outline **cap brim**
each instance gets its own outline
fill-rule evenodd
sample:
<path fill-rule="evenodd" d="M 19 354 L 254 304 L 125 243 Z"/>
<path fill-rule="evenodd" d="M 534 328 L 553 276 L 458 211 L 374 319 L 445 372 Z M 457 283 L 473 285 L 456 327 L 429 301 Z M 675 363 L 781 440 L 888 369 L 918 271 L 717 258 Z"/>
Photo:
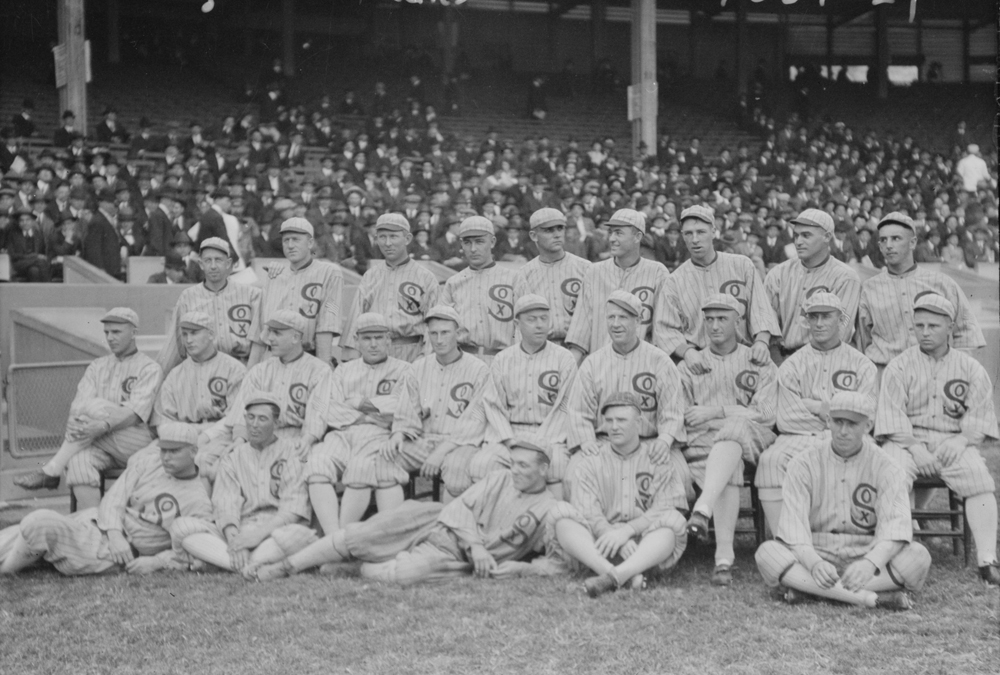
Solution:
<path fill-rule="evenodd" d="M 471 236 L 486 235 L 492 235 L 495 233 L 485 229 L 480 229 L 469 229 L 459 233 L 459 238 L 463 238 Z"/>
<path fill-rule="evenodd" d="M 710 310 L 720 310 L 731 311 L 738 314 L 741 312 L 738 309 L 728 306 L 720 304 L 707 304 L 701 307 L 703 312 Z"/>
<path fill-rule="evenodd" d="M 293 329 L 298 330 L 297 328 L 275 320 L 270 320 L 265 324 L 269 329 L 276 330 L 284 330 Z"/>
<path fill-rule="evenodd" d="M 876 229 L 881 229 L 881 227 L 889 225 L 896 225 L 904 227 L 912 231 L 916 232 L 914 225 L 898 220 L 886 220 L 879 222 Z"/>
<path fill-rule="evenodd" d="M 376 231 L 380 230 L 399 231 L 410 231 L 406 227 L 396 224 L 376 224 Z"/>
<path fill-rule="evenodd" d="M 101 323 L 106 323 L 125 324 L 135 326 L 134 323 L 126 319 L 119 317 L 105 317 L 100 320 Z"/>
<path fill-rule="evenodd" d="M 550 311 L 550 307 L 544 304 L 538 303 L 534 303 L 518 309 L 515 316 L 519 316 L 519 315 L 529 311 L 537 310 L 541 310 Z"/>
<path fill-rule="evenodd" d="M 158 442 L 158 447 L 165 449 L 176 449 L 186 447 L 194 447 L 197 443 L 189 443 L 181 441 L 174 441 L 159 439 Z"/>
<path fill-rule="evenodd" d="M 280 231 L 280 235 L 289 234 L 304 234 L 309 236 L 313 236 L 313 233 L 303 229 L 297 228 L 285 228 Z"/>
<path fill-rule="evenodd" d="M 810 306 L 804 310 L 805 315 L 806 314 L 814 312 L 822 312 L 837 311 L 843 313 L 843 308 L 830 305 L 816 305 L 814 306 Z"/>
<path fill-rule="evenodd" d="M 202 329 L 209 329 L 209 326 L 205 326 L 200 324 L 189 322 L 182 321 L 178 324 L 182 328 L 197 329 L 195 330 Z"/>
<path fill-rule="evenodd" d="M 637 317 L 641 315 L 638 313 L 631 307 L 625 302 L 614 299 L 609 299 L 608 302 L 617 306 L 627 312 L 631 315 Z"/>
<path fill-rule="evenodd" d="M 922 311 L 931 313 L 939 315 L 951 320 L 954 318 L 951 314 L 944 310 L 938 307 L 922 305 L 914 306 L 914 311 Z"/>
<path fill-rule="evenodd" d="M 867 421 L 869 418 L 865 414 L 858 412 L 847 410 L 830 410 L 829 415 L 831 419 L 848 419 L 855 422 L 860 422 Z"/>
<path fill-rule="evenodd" d="M 357 335 L 368 333 L 386 333 L 390 332 L 390 328 L 386 326 L 370 326 L 368 327 L 361 328 L 356 331 Z"/>
<path fill-rule="evenodd" d="M 541 447 L 530 442 L 514 440 L 510 446 L 511 450 L 518 448 L 535 451 L 546 456 L 549 454 Z"/>

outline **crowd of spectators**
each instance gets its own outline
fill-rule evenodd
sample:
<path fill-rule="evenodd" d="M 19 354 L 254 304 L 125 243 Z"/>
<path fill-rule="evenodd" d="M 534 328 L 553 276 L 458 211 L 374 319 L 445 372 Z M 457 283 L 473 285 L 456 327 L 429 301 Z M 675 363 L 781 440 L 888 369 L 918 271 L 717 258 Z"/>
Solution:
<path fill-rule="evenodd" d="M 998 259 L 996 156 L 985 159 L 960 125 L 951 141 L 952 152 L 935 154 L 919 147 L 910 136 L 896 137 L 855 130 L 831 119 L 806 125 L 794 114 L 782 125 L 763 115 L 750 121 L 761 140 L 705 156 L 699 139 L 662 135 L 654 152 L 637 156 L 610 137 L 586 141 L 532 136 L 513 143 L 492 127 L 480 138 L 455 138 L 430 104 L 418 76 L 394 98 L 380 81 L 368 92 L 346 91 L 339 97 L 324 96 L 311 108 L 287 101 L 279 81 L 267 87 L 254 112 L 212 121 L 169 122 L 157 132 L 146 117 L 129 130 L 110 106 L 87 137 L 67 110 L 58 129 L 37 130 L 30 99 L 0 133 L 0 245 L 9 255 L 15 280 L 44 281 L 59 277 L 62 258 L 76 254 L 115 277 L 123 278 L 130 255 L 166 256 L 162 280 L 171 283 L 198 281 L 197 245 L 210 235 L 228 237 L 244 266 L 254 258 L 281 257 L 279 224 L 294 214 L 314 223 L 318 255 L 361 272 L 378 253 L 372 227 L 379 213 L 398 210 L 411 222 L 413 258 L 438 261 L 456 270 L 464 266 L 456 229 L 463 218 L 475 213 L 491 217 L 497 228 L 496 258 L 503 260 L 531 259 L 536 253 L 525 224 L 537 208 L 557 207 L 568 215 L 567 250 L 594 261 L 608 257 L 605 221 L 617 208 L 630 207 L 645 213 L 649 227 L 643 253 L 673 269 L 688 257 L 676 221 L 682 209 L 697 202 L 713 206 L 718 222 L 717 248 L 750 255 L 762 272 L 792 255 L 790 218 L 807 207 L 823 208 L 835 218 L 837 258 L 877 267 L 883 264 L 872 228 L 883 214 L 898 210 L 910 212 L 921 230 L 918 259 L 969 267 Z"/>

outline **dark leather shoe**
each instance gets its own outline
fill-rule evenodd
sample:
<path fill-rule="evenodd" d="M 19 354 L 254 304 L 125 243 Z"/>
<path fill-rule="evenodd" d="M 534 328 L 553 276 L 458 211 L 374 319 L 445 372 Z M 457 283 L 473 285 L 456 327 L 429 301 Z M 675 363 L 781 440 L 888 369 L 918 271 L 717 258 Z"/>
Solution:
<path fill-rule="evenodd" d="M 982 580 L 989 584 L 993 585 L 1000 586 L 1000 563 L 994 562 L 979 567 L 979 573 Z"/>
<path fill-rule="evenodd" d="M 709 519 L 701 512 L 693 511 L 687 523 L 687 533 L 689 537 L 698 542 L 707 542 L 709 535 Z"/>
<path fill-rule="evenodd" d="M 585 587 L 589 596 L 595 598 L 606 593 L 617 590 L 618 586 L 617 582 L 611 573 L 605 574 L 590 578 L 585 581 Z"/>
<path fill-rule="evenodd" d="M 14 485 L 26 490 L 33 490 L 46 489 L 53 490 L 58 488 L 60 483 L 60 477 L 55 477 L 47 475 L 42 470 L 38 470 L 17 478 L 13 480 Z"/>

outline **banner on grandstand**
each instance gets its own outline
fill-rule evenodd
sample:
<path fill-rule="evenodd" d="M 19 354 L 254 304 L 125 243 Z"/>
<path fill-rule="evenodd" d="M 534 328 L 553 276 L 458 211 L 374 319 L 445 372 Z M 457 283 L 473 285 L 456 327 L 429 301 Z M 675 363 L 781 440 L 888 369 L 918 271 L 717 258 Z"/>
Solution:
<path fill-rule="evenodd" d="M 627 88 L 627 118 L 629 122 L 637 120 L 641 118 L 642 110 L 641 87 L 637 85 L 629 85 Z"/>
<path fill-rule="evenodd" d="M 67 52 L 65 44 L 58 44 L 52 48 L 54 60 L 56 87 L 61 88 L 67 86 Z M 90 40 L 84 41 L 85 57 L 85 82 L 90 83 L 92 79 L 91 64 L 91 49 Z"/>

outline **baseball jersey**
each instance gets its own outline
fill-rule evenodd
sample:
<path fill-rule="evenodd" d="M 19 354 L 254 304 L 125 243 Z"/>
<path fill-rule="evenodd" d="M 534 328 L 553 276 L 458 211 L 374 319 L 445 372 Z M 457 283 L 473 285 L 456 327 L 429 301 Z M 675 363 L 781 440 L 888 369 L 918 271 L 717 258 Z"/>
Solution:
<path fill-rule="evenodd" d="M 245 438 L 244 403 L 248 394 L 258 391 L 270 392 L 282 402 L 277 427 L 299 427 L 316 438 L 321 438 L 325 429 L 324 419 L 330 396 L 330 367 L 314 356 L 304 353 L 298 358 L 286 363 L 276 357 L 266 358 L 247 371 L 235 402 L 230 407 L 225 419 L 225 426 L 233 430 L 233 435 Z"/>
<path fill-rule="evenodd" d="M 222 352 L 216 352 L 210 359 L 198 362 L 189 357 L 167 375 L 160 390 L 155 407 L 155 424 L 173 421 L 197 425 L 215 422 L 224 417 L 235 399 L 246 372 L 246 367 L 234 358 Z"/>
<path fill-rule="evenodd" d="M 445 284 L 441 296 L 441 303 L 453 307 L 461 319 L 459 337 L 461 344 L 501 350 L 513 344 L 515 340 L 515 329 L 513 321 L 515 271 L 492 262 L 488 267 L 477 270 L 467 268 L 450 277 Z"/>
<path fill-rule="evenodd" d="M 494 394 L 486 402 L 491 429 L 497 433 L 499 442 L 510 439 L 523 430 L 529 430 L 544 437 L 550 443 L 564 442 L 566 438 L 568 393 L 572 387 L 577 371 L 576 361 L 569 350 L 547 341 L 543 348 L 534 354 L 529 354 L 518 344 L 503 350 L 490 365 Z"/>
<path fill-rule="evenodd" d="M 380 363 L 368 364 L 362 359 L 355 359 L 338 367 L 331 377 L 329 402 L 326 410 L 325 421 L 328 426 L 337 429 L 343 429 L 357 423 L 364 415 L 370 420 L 378 420 L 387 430 L 391 426 L 398 402 L 399 387 L 411 370 L 411 364 L 389 356 Z M 347 399 L 354 396 L 362 397 L 361 406 L 355 408 L 347 404 Z"/>
<path fill-rule="evenodd" d="M 686 409 L 695 406 L 722 406 L 725 413 L 724 418 L 716 418 L 696 427 L 686 425 L 688 447 L 709 447 L 713 444 L 715 435 L 727 418 L 738 416 L 748 417 L 766 427 L 773 426 L 776 400 L 775 383 L 778 368 L 770 361 L 763 367 L 751 363 L 750 348 L 743 345 L 737 345 L 736 351 L 724 355 L 716 354 L 709 349 L 703 351 L 704 361 L 711 371 L 700 375 L 693 374 L 685 362 L 678 366 Z"/>
<path fill-rule="evenodd" d="M 797 349 L 810 341 L 807 321 L 801 312 L 804 301 L 815 293 L 827 291 L 838 296 L 843 303 L 847 320 L 841 331 L 841 340 L 848 341 L 852 338 L 860 300 L 861 282 L 858 273 L 847 264 L 831 256 L 823 263 L 813 268 L 808 268 L 797 258 L 784 261 L 769 271 L 763 283 L 768 299 L 781 327 L 782 346 L 787 349 Z"/>
<path fill-rule="evenodd" d="M 744 306 L 743 339 L 750 343 L 756 334 L 764 331 L 776 336 L 780 331 L 777 319 L 764 291 L 762 281 L 752 261 L 747 256 L 718 252 L 715 261 L 706 266 L 697 265 L 691 260 L 685 261 L 671 274 L 659 296 L 655 311 L 653 342 L 670 355 L 686 342 L 700 349 L 707 347 L 709 342 L 703 323 L 702 303 L 707 296 L 719 293 L 730 294 Z"/>
<path fill-rule="evenodd" d="M 606 320 L 606 308 L 608 296 L 615 290 L 625 290 L 636 296 L 642 304 L 640 337 L 649 341 L 657 298 L 661 296 L 664 284 L 670 274 L 665 266 L 657 261 L 640 258 L 636 264 L 625 269 L 618 266 L 616 259 L 610 258 L 590 265 L 583 276 L 583 286 L 568 329 L 565 342 L 580 348 L 587 353 L 594 353 L 609 342 Z"/>
<path fill-rule="evenodd" d="M 605 440 L 597 454 L 580 458 L 576 470 L 570 502 L 587 521 L 595 537 L 600 537 L 617 524 L 639 521 L 633 528 L 640 534 L 661 516 L 672 509 L 688 509 L 682 477 L 675 471 L 673 462 L 654 464 L 649 457 L 648 443 L 641 442 L 639 448 L 628 456 L 619 455 Z"/>
<path fill-rule="evenodd" d="M 185 313 L 196 311 L 205 313 L 212 318 L 216 349 L 246 363 L 249 357 L 251 346 L 251 325 L 260 312 L 261 289 L 252 285 L 228 282 L 218 293 L 209 289 L 202 283 L 185 289 L 181 294 L 172 314 L 167 342 L 156 359 L 167 374 L 187 356 L 181 340 L 180 319 Z"/>
<path fill-rule="evenodd" d="M 974 440 L 983 435 L 992 438 L 1000 437 L 993 399 L 993 387 L 985 368 L 969 354 L 951 348 L 942 359 L 935 359 L 914 345 L 890 361 L 883 374 L 876 417 L 875 432 L 878 437 L 889 437 L 905 446 L 915 443 L 915 432 L 928 431 L 965 435 Z"/>
<path fill-rule="evenodd" d="M 273 279 L 265 275 L 261 299 L 261 310 L 253 318 L 250 328 L 251 340 L 266 345 L 266 322 L 277 310 L 289 310 L 297 312 L 306 319 L 306 331 L 303 337 L 303 347 L 310 352 L 315 351 L 316 333 L 332 333 L 338 336 L 341 332 L 341 307 L 343 288 L 343 277 L 339 267 L 328 262 L 314 259 L 306 266 L 298 270 L 283 266 L 279 274 Z"/>
<path fill-rule="evenodd" d="M 230 453 L 224 457 L 220 463 L 213 490 L 212 500 L 215 512 L 215 523 L 221 532 L 230 524 L 239 527 L 242 520 L 263 512 L 271 511 L 280 515 L 308 520 L 311 514 L 302 469 L 303 465 L 299 458 L 294 443 L 288 440 L 276 439 L 271 444 L 258 451 L 247 441 L 239 441 Z"/>
<path fill-rule="evenodd" d="M 567 252 L 560 260 L 551 263 L 543 262 L 540 257 L 533 258 L 517 271 L 514 289 L 516 298 L 531 293 L 538 294 L 546 298 L 550 306 L 551 326 L 549 338 L 555 340 L 565 340 L 583 285 L 583 280 L 591 265 L 590 261 Z"/>
<path fill-rule="evenodd" d="M 342 347 L 357 348 L 357 340 L 353 324 L 362 313 L 375 312 L 382 314 L 388 322 L 393 338 L 419 336 L 425 333 L 423 317 L 430 308 L 438 304 L 440 287 L 436 277 L 423 265 L 409 259 L 401 265 L 392 268 L 383 260 L 372 260 L 357 289 L 341 340 Z"/>
<path fill-rule="evenodd" d="M 141 555 L 154 555 L 171 547 L 169 529 L 176 518 L 183 516 L 212 521 L 212 504 L 202 481 L 197 475 L 188 479 L 177 479 L 163 469 L 160 453 L 141 454 L 128 465 L 103 498 L 98 509 L 97 525 L 102 531 L 119 530 Z"/>
<path fill-rule="evenodd" d="M 808 343 L 783 362 L 777 372 L 777 410 L 776 418 L 779 434 L 814 435 L 824 433 L 827 428 L 825 420 L 809 411 L 802 403 L 802 399 L 811 399 L 829 402 L 838 391 L 856 391 L 867 395 L 876 401 L 877 394 L 876 369 L 873 363 L 859 351 L 844 342 L 827 352 L 818 350 Z"/>
<path fill-rule="evenodd" d="M 915 265 L 912 269 L 900 275 L 891 274 L 886 268 L 862 284 L 858 318 L 858 346 L 877 365 L 884 366 L 906 349 L 917 344 L 913 322 L 913 305 L 918 298 L 927 293 L 936 293 L 948 299 L 957 310 L 952 346 L 961 349 L 974 349 L 986 346 L 985 338 L 966 296 L 956 281 L 942 273 Z"/>
<path fill-rule="evenodd" d="M 665 437 L 679 441 L 687 440 L 684 429 L 682 390 L 679 371 L 667 354 L 648 343 L 639 340 L 638 345 L 626 354 L 619 354 L 611 343 L 590 355 L 581 365 L 570 394 L 569 407 L 571 422 L 568 434 L 568 447 L 573 448 L 594 440 L 604 424 L 599 411 L 605 399 L 618 392 L 633 392 L 640 397 L 641 405 L 640 435 L 644 438 Z"/>
<path fill-rule="evenodd" d="M 789 462 L 782 490 L 783 504 L 776 537 L 790 547 L 812 547 L 825 559 L 848 559 L 863 556 L 879 541 L 912 541 L 912 530 L 909 497 L 904 472 L 885 454 L 878 447 L 870 436 L 864 436 L 861 451 L 846 460 L 834 454 L 829 441 L 799 453 Z"/>
<path fill-rule="evenodd" d="M 101 399 L 128 408 L 144 423 L 149 421 L 160 385 L 162 372 L 159 365 L 143 353 L 137 351 L 120 358 L 112 354 L 95 359 L 87 368 L 83 377 L 78 385 L 77 392 L 71 405 L 71 414 L 74 414 L 94 399 Z"/>
<path fill-rule="evenodd" d="M 459 360 L 442 366 L 433 354 L 422 357 L 412 364 L 412 370 L 404 376 L 404 385 L 399 392 L 398 409 L 394 429 L 406 433 L 410 438 L 425 437 L 436 441 L 443 440 L 451 441 L 459 445 L 481 445 L 487 426 L 483 399 L 489 387 L 489 366 L 471 355 L 462 352 Z"/>

